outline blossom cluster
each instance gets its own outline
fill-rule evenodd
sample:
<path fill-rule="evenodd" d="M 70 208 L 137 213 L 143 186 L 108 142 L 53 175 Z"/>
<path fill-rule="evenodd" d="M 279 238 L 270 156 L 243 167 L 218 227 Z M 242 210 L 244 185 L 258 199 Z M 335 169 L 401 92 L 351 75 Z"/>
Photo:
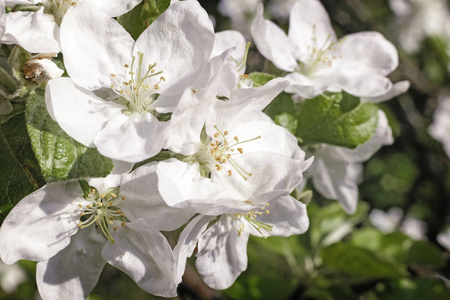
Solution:
<path fill-rule="evenodd" d="M 135 40 L 114 18 L 132 10 L 140 1 L 72 0 L 0 1 L 0 43 L 18 46 L 36 55 L 24 75 L 45 91 L 45 105 L 49 115 L 69 136 L 84 146 L 97 149 L 100 154 L 114 162 L 114 170 L 106 177 L 49 183 L 22 199 L 7 216 L 0 230 L 0 259 L 9 265 L 20 259 L 37 261 L 37 285 L 43 299 L 84 299 L 93 290 L 104 266 L 108 263 L 126 273 L 145 291 L 159 296 L 173 297 L 184 273 L 187 258 L 196 252 L 196 268 L 206 284 L 215 289 L 227 289 L 247 267 L 246 247 L 250 236 L 286 236 L 305 233 L 309 224 L 305 205 L 296 197 L 311 177 L 317 191 L 329 199 L 339 200 L 347 213 L 355 212 L 358 198 L 357 183 L 360 175 L 362 162 L 368 159 L 382 146 L 393 143 L 391 130 L 383 110 L 375 109 L 373 131 L 368 138 L 359 142 L 351 149 L 340 143 L 315 142 L 305 144 L 288 129 L 274 122 L 263 110 L 282 92 L 290 94 L 301 109 L 317 97 L 343 93 L 351 95 L 363 104 L 384 101 L 404 92 L 409 86 L 408 82 L 392 83 L 387 77 L 398 65 L 397 50 L 381 34 L 374 32 L 354 33 L 338 40 L 325 10 L 319 0 L 296 0 L 291 10 L 288 34 L 263 16 L 263 6 L 259 5 L 250 29 L 258 51 L 286 75 L 262 83 L 245 73 L 249 47 L 243 35 L 237 31 L 215 32 L 209 16 L 196 0 L 175 1 Z M 13 111 L 12 98 L 5 96 L 0 105 L 1 115 Z M 62 52 L 66 75 L 49 59 Z M 163 233 L 179 230 L 178 241 L 169 241 Z"/>

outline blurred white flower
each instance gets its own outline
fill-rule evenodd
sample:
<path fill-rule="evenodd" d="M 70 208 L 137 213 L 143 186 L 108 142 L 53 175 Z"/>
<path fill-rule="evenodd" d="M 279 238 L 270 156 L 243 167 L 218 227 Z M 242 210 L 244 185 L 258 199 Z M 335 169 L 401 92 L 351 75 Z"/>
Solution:
<path fill-rule="evenodd" d="M 425 232 L 427 227 L 425 223 L 415 218 L 409 217 L 407 216 L 404 220 L 402 224 L 400 224 L 404 214 L 402 209 L 397 207 L 393 207 L 386 212 L 377 209 L 373 209 L 369 215 L 369 219 L 371 222 L 377 229 L 386 234 L 396 231 L 398 229 L 405 234 L 411 238 L 415 240 L 420 240 L 425 239 Z"/>
<path fill-rule="evenodd" d="M 419 50 L 420 44 L 426 37 L 435 36 L 440 36 L 450 40 L 450 11 L 448 5 L 448 1 L 444 0 L 390 0 L 389 3 L 391 8 L 397 17 L 396 24 L 398 31 L 400 43 L 405 50 L 411 53 L 417 52 Z"/>
<path fill-rule="evenodd" d="M 438 105 L 433 115 L 433 122 L 428 129 L 429 134 L 435 139 L 441 142 L 448 157 L 450 157 L 450 96 L 446 95 L 440 95 L 438 99 Z"/>
<path fill-rule="evenodd" d="M 259 0 L 221 0 L 218 6 L 218 9 L 221 14 L 230 18 L 231 24 L 232 29 L 238 30 L 245 36 L 247 40 L 251 40 L 251 35 L 250 28 L 251 22 L 256 12 L 257 5 L 263 1 Z"/>
<path fill-rule="evenodd" d="M 0 286 L 2 290 L 8 294 L 12 293 L 17 290 L 17 287 L 28 279 L 25 272 L 17 263 L 11 265 L 7 265 L 0 261 Z"/>
<path fill-rule="evenodd" d="M 449 251 L 450 251 L 450 228 L 446 228 L 448 229 L 444 231 L 439 234 L 438 233 L 437 240 L 438 242 Z"/>

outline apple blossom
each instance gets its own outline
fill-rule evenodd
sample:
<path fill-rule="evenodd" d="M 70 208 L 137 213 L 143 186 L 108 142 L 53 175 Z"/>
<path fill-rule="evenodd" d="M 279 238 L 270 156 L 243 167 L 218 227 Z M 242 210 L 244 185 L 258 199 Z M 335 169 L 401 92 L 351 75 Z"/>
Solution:
<path fill-rule="evenodd" d="M 375 97 L 385 93 L 392 88 L 392 84 L 386 76 L 398 66 L 398 56 L 395 47 L 378 32 L 363 32 L 348 35 L 338 40 L 333 29 L 329 17 L 319 0 L 298 0 L 292 9 L 290 16 L 290 25 L 288 35 L 272 22 L 263 19 L 263 6 L 259 4 L 257 13 L 252 25 L 252 34 L 256 45 L 261 54 L 271 61 L 280 69 L 291 73 L 286 76 L 292 83 L 285 91 L 297 94 L 304 98 L 312 98 L 326 91 L 337 92 L 342 90 L 359 97 Z"/>
<path fill-rule="evenodd" d="M 166 230 L 174 230 L 187 221 L 182 212 L 173 214 L 173 210 L 165 206 L 157 191 L 157 178 L 155 172 L 155 165 L 145 165 L 126 175 L 110 175 L 103 179 L 89 179 L 83 189 L 78 182 L 58 183 L 49 184 L 22 199 L 8 215 L 0 229 L 0 240 L 3 246 L 0 251 L 1 260 L 10 265 L 20 259 L 37 261 L 37 282 L 41 296 L 45 299 L 67 298 L 74 299 L 84 299 L 94 287 L 106 262 L 127 273 L 142 289 L 154 294 L 169 297 L 176 295 L 175 270 L 174 256 L 166 239 L 157 229 Z"/>
<path fill-rule="evenodd" d="M 159 113 L 167 113 L 174 110 L 184 89 L 199 80 L 204 74 L 198 74 L 208 62 L 213 47 L 214 37 L 212 25 L 206 13 L 196 1 L 184 1 L 172 4 L 159 18 L 148 27 L 135 42 L 125 29 L 103 12 L 91 9 L 87 3 L 70 10 L 66 15 L 61 25 L 61 46 L 67 71 L 70 77 L 52 80 L 48 83 L 46 93 L 46 102 L 50 114 L 69 135 L 86 146 L 97 148 L 101 154 L 114 159 L 131 162 L 138 162 L 155 155 L 161 150 L 167 123 L 158 120 Z"/>
<path fill-rule="evenodd" d="M 431 136 L 435 139 L 441 142 L 448 157 L 450 157 L 450 140 L 449 136 L 450 128 L 450 96 L 446 95 L 440 95 L 438 99 L 438 105 L 433 115 L 433 123 L 429 126 L 428 131 Z"/>
<path fill-rule="evenodd" d="M 378 110 L 378 124 L 376 132 L 370 140 L 354 149 L 322 144 L 310 148 L 310 153 L 314 155 L 315 159 L 310 171 L 314 185 L 318 192 L 326 198 L 339 200 L 342 206 L 347 213 L 354 213 L 357 207 L 358 195 L 358 183 L 360 179 L 362 168 L 362 162 L 367 160 L 384 145 L 388 145 L 393 143 L 392 132 L 385 115 L 383 111 Z"/>
<path fill-rule="evenodd" d="M 27 11 L 16 11 L 5 14 L 4 6 L 0 6 L 0 18 L 3 22 L 0 26 L 0 42 L 7 44 L 17 44 L 24 48 L 28 51 L 34 53 L 54 52 L 56 53 L 60 51 L 59 42 L 59 26 L 68 9 L 82 2 L 88 2 L 93 5 L 92 9 L 103 11 L 111 17 L 119 16 L 129 11 L 143 0 L 7 0 L 5 5 L 12 6 L 18 4 L 27 5 Z M 2 0 L 2 5 L 4 5 L 4 0 Z"/>

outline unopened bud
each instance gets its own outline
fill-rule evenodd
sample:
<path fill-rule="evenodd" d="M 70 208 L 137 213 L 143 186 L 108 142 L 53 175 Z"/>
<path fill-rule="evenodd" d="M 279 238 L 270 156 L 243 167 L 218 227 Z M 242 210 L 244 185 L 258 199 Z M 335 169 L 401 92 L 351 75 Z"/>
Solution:
<path fill-rule="evenodd" d="M 55 78 L 61 77 L 64 71 L 58 68 L 57 65 L 48 58 L 47 59 L 48 55 L 38 55 L 30 60 L 24 64 L 23 72 L 26 79 L 37 84 L 40 84 L 49 80 Z"/>

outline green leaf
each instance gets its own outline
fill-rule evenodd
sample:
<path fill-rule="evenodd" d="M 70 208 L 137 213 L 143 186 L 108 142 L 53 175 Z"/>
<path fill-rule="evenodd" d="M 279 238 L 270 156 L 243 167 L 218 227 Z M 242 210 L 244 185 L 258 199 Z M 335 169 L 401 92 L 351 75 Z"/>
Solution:
<path fill-rule="evenodd" d="M 298 115 L 298 124 L 297 135 L 305 144 L 312 143 L 323 143 L 351 148 L 354 148 L 368 141 L 376 131 L 378 119 L 377 106 L 371 103 L 360 103 L 359 99 L 347 94 L 338 93 L 336 94 L 324 94 L 312 99 L 305 100 Z"/>
<path fill-rule="evenodd" d="M 405 256 L 414 242 L 409 237 L 402 233 L 396 232 L 385 234 L 373 228 L 366 227 L 359 230 L 355 231 L 350 242 L 355 246 L 367 249 L 388 260 L 402 263 Z"/>
<path fill-rule="evenodd" d="M 23 67 L 26 62 L 31 59 L 31 54 L 24 49 L 19 46 L 15 46 L 12 50 L 10 55 L 8 59 L 8 63 L 11 68 L 12 74 L 14 78 L 20 81 L 24 81 Z"/>
<path fill-rule="evenodd" d="M 295 110 L 294 103 L 292 99 L 290 94 L 283 92 L 282 91 L 264 110 L 264 112 L 268 115 L 274 120 L 280 115 L 285 114 L 290 114 L 294 117 Z"/>
<path fill-rule="evenodd" d="M 343 229 L 348 228 L 360 223 L 366 219 L 369 206 L 364 202 L 359 202 L 356 212 L 352 216 L 347 215 L 340 205 L 339 203 L 333 203 L 326 206 L 320 207 L 309 205 L 308 210 L 310 215 L 311 225 L 309 231 L 311 238 L 311 243 L 314 248 L 318 248 L 326 239 L 328 244 L 333 236 L 339 235 Z"/>
<path fill-rule="evenodd" d="M 132 37 L 136 40 L 147 27 L 156 20 L 158 16 L 164 12 L 170 5 L 170 0 L 145 0 L 138 5 L 129 12 L 127 14 L 117 17 L 117 21 L 129 32 Z"/>
<path fill-rule="evenodd" d="M 9 75 L 7 71 L 0 67 L 0 88 L 3 88 L 7 93 L 12 94 L 16 91 L 17 87 L 15 82 L 13 78 Z"/>
<path fill-rule="evenodd" d="M 265 85 L 267 82 L 275 78 L 276 76 L 271 74 L 260 72 L 254 72 L 250 74 L 249 73 L 249 77 L 253 82 L 256 87 Z"/>
<path fill-rule="evenodd" d="M 425 241 L 418 241 L 413 244 L 406 255 L 405 259 L 405 263 L 412 264 L 426 265 L 438 268 L 444 265 L 445 261 L 443 254 L 437 247 Z"/>
<path fill-rule="evenodd" d="M 44 185 L 45 182 L 41 175 L 39 165 L 35 157 L 31 146 L 31 142 L 27 130 L 25 120 L 25 114 L 17 114 L 10 118 L 6 123 L 0 124 L 0 164 L 1 168 L 0 177 L 0 224 L 11 208 L 20 200 L 27 195 Z"/>
<path fill-rule="evenodd" d="M 44 176 L 47 182 L 61 181 L 66 180 L 74 180 L 92 177 L 105 177 L 113 170 L 113 164 L 111 160 L 100 155 L 96 149 L 86 147 L 69 137 L 49 115 L 47 111 L 44 98 L 43 93 L 32 93 L 28 99 L 26 111 L 27 129 L 32 142 L 33 149 L 38 160 Z"/>
<path fill-rule="evenodd" d="M 298 121 L 294 115 L 287 113 L 283 113 L 281 114 L 276 116 L 274 120 L 275 123 L 285 128 L 290 132 L 295 135 L 298 125 Z"/>
<path fill-rule="evenodd" d="M 402 276 L 406 273 L 403 267 L 383 260 L 370 251 L 347 243 L 337 243 L 323 249 L 322 254 L 322 262 L 324 266 L 327 266 L 339 271 L 364 279 L 383 278 L 397 278 Z"/>

